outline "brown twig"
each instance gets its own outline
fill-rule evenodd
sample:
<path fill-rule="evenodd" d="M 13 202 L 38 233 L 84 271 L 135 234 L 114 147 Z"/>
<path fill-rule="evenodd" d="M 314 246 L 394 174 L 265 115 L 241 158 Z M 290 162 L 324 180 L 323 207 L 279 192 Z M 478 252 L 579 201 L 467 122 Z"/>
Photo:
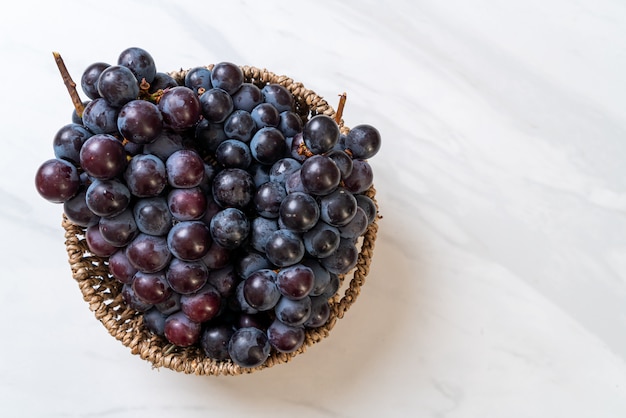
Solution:
<path fill-rule="evenodd" d="M 58 52 L 53 52 L 54 57 L 58 68 L 62 76 L 63 81 L 69 93 L 76 111 L 78 117 L 82 117 L 84 106 L 78 94 L 76 87 L 76 83 L 72 79 L 67 69 L 61 56 Z"/>
<path fill-rule="evenodd" d="M 345 92 L 339 95 L 340 98 L 335 116 L 335 120 L 338 125 L 341 125 L 341 123 L 343 112 L 347 97 L 347 95 Z"/>

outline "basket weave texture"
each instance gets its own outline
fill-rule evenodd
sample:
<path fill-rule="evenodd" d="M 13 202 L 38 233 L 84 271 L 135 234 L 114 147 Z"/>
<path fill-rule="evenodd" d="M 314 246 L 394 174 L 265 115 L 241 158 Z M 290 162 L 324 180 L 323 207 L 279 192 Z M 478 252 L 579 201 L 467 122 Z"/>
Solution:
<path fill-rule="evenodd" d="M 85 228 L 75 225 L 63 215 L 62 225 L 65 230 L 65 244 L 73 277 L 90 309 L 110 334 L 137 355 L 149 362 L 156 368 L 164 367 L 181 373 L 201 375 L 234 375 L 247 374 L 288 362 L 311 346 L 328 337 L 338 319 L 342 318 L 357 298 L 369 272 L 378 228 L 376 220 L 370 224 L 362 239 L 356 268 L 347 275 L 340 276 L 342 286 L 330 303 L 331 311 L 330 318 L 324 326 L 306 330 L 305 341 L 301 348 L 292 353 L 280 353 L 273 350 L 266 362 L 255 368 L 243 368 L 230 361 L 216 361 L 206 357 L 202 350 L 195 346 L 185 348 L 175 347 L 164 338 L 150 332 L 143 324 L 142 314 L 127 306 L 121 296 L 122 284 L 109 274 L 107 258 L 99 257 L 90 253 L 84 236 Z M 324 99 L 291 78 L 253 67 L 242 65 L 245 81 L 253 83 L 262 88 L 265 84 L 276 83 L 285 86 L 295 97 L 296 111 L 304 121 L 317 114 L 324 114 L 334 118 L 336 112 Z M 180 83 L 184 78 L 186 70 L 169 73 Z M 376 202 L 376 192 L 373 186 L 365 194 Z M 342 132 L 346 134 L 349 130 L 341 121 L 339 125 Z"/>

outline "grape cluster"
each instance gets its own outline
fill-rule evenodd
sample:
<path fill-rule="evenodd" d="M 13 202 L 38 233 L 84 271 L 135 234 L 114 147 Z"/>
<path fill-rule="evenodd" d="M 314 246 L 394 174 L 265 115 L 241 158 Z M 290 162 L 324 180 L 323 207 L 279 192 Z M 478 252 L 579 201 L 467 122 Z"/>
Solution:
<path fill-rule="evenodd" d="M 329 301 L 338 292 L 342 277 L 357 265 L 359 239 L 377 216 L 376 203 L 364 193 L 373 185 L 373 172 L 368 160 L 378 152 L 382 141 L 378 129 L 364 123 L 342 134 L 335 120 L 320 113 L 304 120 L 296 112 L 294 96 L 282 85 L 269 83 L 261 85 L 246 82 L 241 68 L 230 62 L 190 69 L 178 83 L 170 74 L 158 72 L 151 54 L 136 46 L 122 51 L 115 66 L 100 61 L 86 68 L 79 83 L 88 99 L 82 113 L 74 111 L 72 122 L 60 128 L 53 139 L 54 157 L 41 165 L 35 175 L 36 188 L 43 198 L 62 205 L 68 220 L 82 227 L 89 252 L 107 260 L 110 274 L 121 283 L 124 302 L 142 315 L 146 327 L 178 347 L 199 346 L 207 356 L 218 361 L 231 360 L 243 368 L 262 365 L 273 350 L 286 353 L 297 351 L 304 341 L 306 329 L 324 326 L 330 315 Z"/>

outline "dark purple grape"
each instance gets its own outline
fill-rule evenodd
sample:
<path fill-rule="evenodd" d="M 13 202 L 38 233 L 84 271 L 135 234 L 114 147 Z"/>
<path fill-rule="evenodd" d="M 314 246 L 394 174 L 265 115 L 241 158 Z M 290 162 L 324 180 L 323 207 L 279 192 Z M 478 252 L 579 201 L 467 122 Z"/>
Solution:
<path fill-rule="evenodd" d="M 131 284 L 123 284 L 121 294 L 122 298 L 127 306 L 134 310 L 138 312 L 146 312 L 153 308 L 154 305 L 143 301 L 136 296 Z"/>
<path fill-rule="evenodd" d="M 220 88 L 232 95 L 241 87 L 244 81 L 244 77 L 243 72 L 239 66 L 229 62 L 221 62 L 213 66 L 211 73 L 211 82 L 213 87 Z"/>
<path fill-rule="evenodd" d="M 381 146 L 381 139 L 380 132 L 373 126 L 366 124 L 361 124 L 352 128 L 345 137 L 344 144 L 345 147 L 350 150 L 354 159 L 368 159 L 377 154 Z"/>
<path fill-rule="evenodd" d="M 136 99 L 139 94 L 139 84 L 134 74 L 129 68 L 119 65 L 114 65 L 108 67 L 102 71 L 97 84 L 99 95 L 104 99 L 113 107 L 119 108 L 130 101 Z"/>
<path fill-rule="evenodd" d="M 305 338 L 304 326 L 289 326 L 280 321 L 275 319 L 267 330 L 268 339 L 272 347 L 278 351 L 284 353 L 291 353 L 296 351 L 303 345 Z"/>
<path fill-rule="evenodd" d="M 180 134 L 165 129 L 153 142 L 144 145 L 144 153 L 154 155 L 165 162 L 170 155 L 179 150 L 183 149 L 183 141 Z"/>
<path fill-rule="evenodd" d="M 52 203 L 64 203 L 78 193 L 81 183 L 77 168 L 71 162 L 55 158 L 46 161 L 40 165 L 35 175 L 35 185 L 37 190 L 41 197 Z"/>
<path fill-rule="evenodd" d="M 262 164 L 271 165 L 283 157 L 285 152 L 285 139 L 282 133 L 277 129 L 273 127 L 263 127 L 255 133 L 250 142 L 250 148 L 252 156 L 255 160 Z"/>
<path fill-rule="evenodd" d="M 200 341 L 200 346 L 207 357 L 217 361 L 222 361 L 230 359 L 228 352 L 229 341 L 234 333 L 234 329 L 230 326 L 223 324 L 216 325 L 212 325 L 206 328 L 203 332 Z"/>
<path fill-rule="evenodd" d="M 300 171 L 302 184 L 309 193 L 317 195 L 326 195 L 334 191 L 338 186 L 341 180 L 341 172 L 333 160 L 323 155 L 314 155 L 303 162 Z"/>
<path fill-rule="evenodd" d="M 106 134 L 96 134 L 87 139 L 80 150 L 80 166 L 92 177 L 98 179 L 112 179 L 120 174 L 125 170 L 127 163 L 125 149 L 121 142 L 113 136 Z"/>
<path fill-rule="evenodd" d="M 86 227 L 95 223 L 97 223 L 100 218 L 91 211 L 87 205 L 86 200 L 86 190 L 81 190 L 73 197 L 63 202 L 63 210 L 68 219 L 73 223 L 79 226 Z"/>
<path fill-rule="evenodd" d="M 286 196 L 281 202 L 279 210 L 279 220 L 282 224 L 286 228 L 296 232 L 305 232 L 315 226 L 318 221 L 320 215 L 320 211 L 316 200 L 308 194 L 300 192 L 295 192 Z"/>
<path fill-rule="evenodd" d="M 133 157 L 128 164 L 124 173 L 124 178 L 128 188 L 133 195 L 139 197 L 154 197 L 160 195 L 167 185 L 167 176 L 166 167 L 163 161 L 154 155 L 150 154 L 141 154 Z"/>
<path fill-rule="evenodd" d="M 277 221 L 274 219 L 269 219 L 261 216 L 253 219 L 251 223 L 250 238 L 250 246 L 254 249 L 260 252 L 265 252 L 265 246 L 270 235 L 274 232 L 279 229 Z"/>
<path fill-rule="evenodd" d="M 346 178 L 351 174 L 353 167 L 353 161 L 351 157 L 344 151 L 334 149 L 324 155 L 329 158 L 336 164 L 339 169 L 341 174 L 341 178 Z"/>
<path fill-rule="evenodd" d="M 304 245 L 299 235 L 289 230 L 279 229 L 268 237 L 265 249 L 267 257 L 273 264 L 279 267 L 284 267 L 295 264 L 301 261 L 305 252 Z"/>
<path fill-rule="evenodd" d="M 307 253 L 312 256 L 318 258 L 323 258 L 328 256 L 336 250 L 339 244 L 340 238 L 340 234 L 338 229 L 322 221 L 316 224 L 313 228 L 303 234 L 303 240 Z"/>
<path fill-rule="evenodd" d="M 311 268 L 313 271 L 315 276 L 315 280 L 313 288 L 310 293 L 310 297 L 321 295 L 328 287 L 332 281 L 332 277 L 330 272 L 322 265 L 318 259 L 312 258 L 305 258 L 300 262 L 305 266 Z"/>
<path fill-rule="evenodd" d="M 205 171 L 205 165 L 200 155 L 195 151 L 191 149 L 183 149 L 173 153 L 166 161 L 166 168 L 168 181 L 171 186 L 178 188 L 189 188 L 199 186 L 204 179 Z"/>
<path fill-rule="evenodd" d="M 166 320 L 164 329 L 164 333 L 168 341 L 173 344 L 180 347 L 186 347 L 191 346 L 198 342 L 202 331 L 200 324 L 191 320 L 181 311 L 179 311 L 169 316 Z"/>
<path fill-rule="evenodd" d="M 137 47 L 130 47 L 120 53 L 117 64 L 129 68 L 134 75 L 137 81 L 140 82 L 145 79 L 146 83 L 152 83 L 157 73 L 155 61 L 151 55 L 144 49 Z"/>
<path fill-rule="evenodd" d="M 101 74 L 104 70 L 111 65 L 103 62 L 97 62 L 89 65 L 84 71 L 81 77 L 81 87 L 86 96 L 90 99 L 96 99 L 101 97 L 98 91 L 97 86 L 98 80 Z"/>
<path fill-rule="evenodd" d="M 172 189 L 167 196 L 168 207 L 174 219 L 178 221 L 185 221 L 198 220 L 202 218 L 207 208 L 207 200 L 203 191 L 198 187 L 192 187 L 194 188 L 176 189 Z"/>
<path fill-rule="evenodd" d="M 163 301 L 156 304 L 153 306 L 156 308 L 162 313 L 166 315 L 169 315 L 181 310 L 181 302 L 180 304 L 181 295 L 173 290 L 168 298 Z"/>
<path fill-rule="evenodd" d="M 192 261 L 201 260 L 208 251 L 212 243 L 211 236 L 208 226 L 201 221 L 185 221 L 175 224 L 170 230 L 167 239 L 167 244 L 172 254 L 179 259 L 187 261 Z"/>
<path fill-rule="evenodd" d="M 341 281 L 338 274 L 330 273 L 330 281 L 327 286 L 324 290 L 319 296 L 327 299 L 330 299 L 334 297 L 338 291 L 341 285 Z"/>
<path fill-rule="evenodd" d="M 208 268 L 201 261 L 185 261 L 173 258 L 166 270 L 166 278 L 171 288 L 176 292 L 180 294 L 188 294 L 196 292 L 204 286 L 207 282 L 209 274 Z"/>
<path fill-rule="evenodd" d="M 277 273 L 276 282 L 278 288 L 282 295 L 291 299 L 298 300 L 308 296 L 313 289 L 315 282 L 315 275 L 312 269 L 302 264 L 296 264 L 282 269 Z"/>
<path fill-rule="evenodd" d="M 233 207 L 241 209 L 245 207 L 250 203 L 255 192 L 254 182 L 250 174 L 246 170 L 235 168 L 227 168 L 218 173 L 213 181 L 212 194 L 216 202 L 222 207 Z"/>
<path fill-rule="evenodd" d="M 256 328 L 260 330 L 266 331 L 272 321 L 272 319 L 269 313 L 271 311 L 266 311 L 262 312 L 258 312 L 254 314 L 242 313 L 238 314 L 235 323 L 235 328 L 238 329 L 243 328 L 252 327 Z"/>
<path fill-rule="evenodd" d="M 90 226 L 86 228 L 85 234 L 85 238 L 89 251 L 95 255 L 101 257 L 108 257 L 115 253 L 119 249 L 109 243 L 103 238 L 99 228 L 98 224 Z"/>
<path fill-rule="evenodd" d="M 285 189 L 288 194 L 297 192 L 301 192 L 308 193 L 305 189 L 302 183 L 301 174 L 300 168 L 298 170 L 288 175 L 285 182 Z"/>
<path fill-rule="evenodd" d="M 208 91 L 213 87 L 211 81 L 211 72 L 207 67 L 199 67 L 191 68 L 186 74 L 184 80 L 184 85 L 188 88 L 192 89 L 195 93 L 200 93 L 200 91 Z"/>
<path fill-rule="evenodd" d="M 254 196 L 253 200 L 255 209 L 259 215 L 268 218 L 278 218 L 281 205 L 281 202 L 287 197 L 287 193 L 282 185 L 277 182 L 269 181 L 259 186 Z"/>
<path fill-rule="evenodd" d="M 270 180 L 276 182 L 280 183 L 285 184 L 287 177 L 301 168 L 302 164 L 298 161 L 289 157 L 285 157 L 287 158 L 282 158 L 275 162 L 271 167 L 269 171 L 269 176 Z"/>
<path fill-rule="evenodd" d="M 205 91 L 199 98 L 203 115 L 209 122 L 218 123 L 224 122 L 234 109 L 232 97 L 225 91 L 219 88 L 213 88 Z"/>
<path fill-rule="evenodd" d="M 148 273 L 154 273 L 163 270 L 169 263 L 172 255 L 169 249 L 166 241 L 164 237 L 153 236 L 141 233 L 128 244 L 126 250 L 126 254 L 131 264 L 141 272 Z"/>
<path fill-rule="evenodd" d="M 235 270 L 240 278 L 244 279 L 256 271 L 264 269 L 272 269 L 273 267 L 269 261 L 262 252 L 246 251 L 234 261 L 235 266 Z"/>
<path fill-rule="evenodd" d="M 290 144 L 289 148 L 285 151 L 287 151 L 287 155 L 296 160 L 302 163 L 307 159 L 306 155 L 303 151 L 306 146 L 301 132 L 289 139 L 285 142 Z"/>
<path fill-rule="evenodd" d="M 126 284 L 130 284 L 138 270 L 131 264 L 126 255 L 125 249 L 118 249 L 115 253 L 110 256 L 108 261 L 109 265 L 109 271 L 113 277 L 122 283 Z"/>
<path fill-rule="evenodd" d="M 337 227 L 345 225 L 355 216 L 357 208 L 357 201 L 353 194 L 343 188 L 338 188 L 332 193 L 321 198 L 320 201 L 320 217 L 324 222 Z"/>
<path fill-rule="evenodd" d="M 132 210 L 127 208 L 125 211 L 113 217 L 100 218 L 99 223 L 99 227 L 102 237 L 110 244 L 117 247 L 125 247 L 139 232 L 133 216 Z"/>
<path fill-rule="evenodd" d="M 234 268 L 231 264 L 219 269 L 211 270 L 208 275 L 208 282 L 217 289 L 221 296 L 225 298 L 231 296 L 234 292 L 236 287 L 239 283 L 239 278 L 236 273 Z"/>
<path fill-rule="evenodd" d="M 252 175 L 254 182 L 255 187 L 259 188 L 258 187 L 267 182 L 270 181 L 269 176 L 269 172 L 270 166 L 264 165 L 257 162 L 253 160 L 253 161 L 247 171 Z"/>
<path fill-rule="evenodd" d="M 233 249 L 241 246 L 244 241 L 248 236 L 250 229 L 250 225 L 247 216 L 240 210 L 236 208 L 227 208 L 214 215 L 210 223 L 210 231 L 212 239 L 221 246 L 228 249 Z"/>
<path fill-rule="evenodd" d="M 153 333 L 160 336 L 164 336 L 165 323 L 167 316 L 161 312 L 157 309 L 153 307 L 143 314 L 143 323 L 145 327 Z"/>
<path fill-rule="evenodd" d="M 280 113 L 280 119 L 278 127 L 285 137 L 286 138 L 291 138 L 293 137 L 302 131 L 303 127 L 302 119 L 294 112 L 290 111 L 284 111 Z"/>
<path fill-rule="evenodd" d="M 146 303 L 152 304 L 156 304 L 164 301 L 171 295 L 172 291 L 168 284 L 163 271 L 148 273 L 138 271 L 133 278 L 132 285 L 133 290 L 138 298 Z"/>
<path fill-rule="evenodd" d="M 211 270 L 216 270 L 221 269 L 227 267 L 230 262 L 231 258 L 231 250 L 225 248 L 214 242 L 213 242 L 211 246 L 208 251 L 202 259 L 202 262 Z"/>
<path fill-rule="evenodd" d="M 250 113 L 254 107 L 263 102 L 263 96 L 261 90 L 255 84 L 249 83 L 244 82 L 240 88 L 232 96 L 234 108 L 236 110 L 244 110 Z"/>
<path fill-rule="evenodd" d="M 346 178 L 344 178 L 344 187 L 349 191 L 355 194 L 363 193 L 368 190 L 373 183 L 373 172 L 369 163 L 364 160 L 353 160 L 353 169 L 350 175 Z"/>
<path fill-rule="evenodd" d="M 219 145 L 228 138 L 224 130 L 224 124 L 220 123 L 212 123 L 205 119 L 203 119 L 196 125 L 195 132 L 195 140 L 196 148 L 203 155 L 215 153 Z"/>
<path fill-rule="evenodd" d="M 75 165 L 80 164 L 80 150 L 87 139 L 94 135 L 81 125 L 74 123 L 70 123 L 58 130 L 53 140 L 53 150 L 56 158 L 66 160 Z"/>
<path fill-rule="evenodd" d="M 236 139 L 229 139 L 220 143 L 216 151 L 215 156 L 218 163 L 225 167 L 247 169 L 252 162 L 252 155 L 248 144 Z"/>
<path fill-rule="evenodd" d="M 376 205 L 373 200 L 369 197 L 362 194 L 354 196 L 357 202 L 357 206 L 363 209 L 368 219 L 368 224 L 372 223 L 376 220 L 378 210 Z"/>
<path fill-rule="evenodd" d="M 275 282 L 276 278 L 276 274 L 273 270 L 267 269 L 262 269 L 254 272 L 245 279 L 243 287 L 243 295 L 246 301 L 250 306 L 259 311 L 267 311 L 274 308 L 281 296 Z"/>
<path fill-rule="evenodd" d="M 137 200 L 133 208 L 133 212 L 136 224 L 140 232 L 151 235 L 160 236 L 166 235 L 169 231 L 172 225 L 173 218 L 169 210 L 167 202 L 164 197 L 156 197 L 152 198 L 146 198 Z"/>
<path fill-rule="evenodd" d="M 117 132 L 117 117 L 120 109 L 113 106 L 103 98 L 97 98 L 88 103 L 85 107 L 82 116 L 82 123 L 89 131 L 95 134 L 113 134 Z"/>
<path fill-rule="evenodd" d="M 352 240 L 342 238 L 336 251 L 329 256 L 320 260 L 320 262 L 329 272 L 339 274 L 345 274 L 352 270 L 356 266 L 358 259 L 358 250 Z"/>
<path fill-rule="evenodd" d="M 323 297 L 311 297 L 311 313 L 304 325 L 307 328 L 316 328 L 325 325 L 330 317 L 331 311 L 329 303 L 327 298 Z"/>
<path fill-rule="evenodd" d="M 303 139 L 308 149 L 315 154 L 321 154 L 331 150 L 335 146 L 339 139 L 340 132 L 337 123 L 329 116 L 322 114 L 318 114 L 307 121 L 304 126 L 302 133 Z"/>
<path fill-rule="evenodd" d="M 287 325 L 294 326 L 299 326 L 304 324 L 310 317 L 312 309 L 311 298 L 308 296 L 295 300 L 283 296 L 277 303 L 274 309 L 276 317 L 278 320 Z"/>
<path fill-rule="evenodd" d="M 174 78 L 167 73 L 157 72 L 154 79 L 150 84 L 149 93 L 155 93 L 159 90 L 163 90 L 174 87 L 178 86 L 178 84 Z"/>
<path fill-rule="evenodd" d="M 280 114 L 278 110 L 272 104 L 268 103 L 260 103 L 252 109 L 250 113 L 252 118 L 254 121 L 258 130 L 264 127 L 277 127 L 280 122 Z"/>
<path fill-rule="evenodd" d="M 261 365 L 266 361 L 270 354 L 271 348 L 267 335 L 262 331 L 256 328 L 250 327 L 237 329 L 230 339 L 228 349 L 229 355 L 233 362 L 239 366 L 245 368 L 253 368 Z"/>
<path fill-rule="evenodd" d="M 274 83 L 270 83 L 265 85 L 262 89 L 263 98 L 266 103 L 270 104 L 279 111 L 277 112 L 292 111 L 294 107 L 294 98 L 287 88 L 279 84 Z"/>
<path fill-rule="evenodd" d="M 256 125 L 249 112 L 242 110 L 234 110 L 225 121 L 223 127 L 223 131 L 227 138 L 236 139 L 246 142 L 250 141 L 256 129 Z"/>
<path fill-rule="evenodd" d="M 183 86 L 178 86 L 165 90 L 157 106 L 161 112 L 163 117 L 164 126 L 174 131 L 179 132 L 194 127 L 199 121 L 201 117 L 201 106 L 197 94 L 192 90 Z"/>
<path fill-rule="evenodd" d="M 95 179 L 88 187 L 86 193 L 86 204 L 91 211 L 98 216 L 103 217 L 113 217 L 123 212 L 130 205 L 131 194 L 127 187 L 117 179 L 105 180 Z"/>
<path fill-rule="evenodd" d="M 349 239 L 354 241 L 364 234 L 369 224 L 367 216 L 364 211 L 364 210 L 357 206 L 356 213 L 352 220 L 345 225 L 338 228 L 341 238 Z"/>
<path fill-rule="evenodd" d="M 206 284 L 203 288 L 192 294 L 185 294 L 181 296 L 181 310 L 185 313 L 187 317 L 193 321 L 200 323 L 210 320 L 217 316 L 220 311 L 221 301 L 221 296 L 217 290 L 210 284 Z"/>
<path fill-rule="evenodd" d="M 244 294 L 244 289 L 245 281 L 240 281 L 235 290 L 233 301 L 236 309 L 243 313 L 250 314 L 256 314 L 260 312 L 251 306 L 246 300 Z"/>
<path fill-rule="evenodd" d="M 163 130 L 163 119 L 161 113 L 156 105 L 146 100 L 132 100 L 124 105 L 120 110 L 117 120 L 117 126 L 119 131 L 127 140 L 136 144 L 146 144 L 152 142 L 160 135 Z"/>

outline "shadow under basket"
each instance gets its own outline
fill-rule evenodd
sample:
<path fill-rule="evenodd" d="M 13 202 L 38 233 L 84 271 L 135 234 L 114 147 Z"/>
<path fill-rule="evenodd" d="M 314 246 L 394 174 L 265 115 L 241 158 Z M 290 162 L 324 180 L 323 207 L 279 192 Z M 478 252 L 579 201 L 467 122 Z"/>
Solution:
<path fill-rule="evenodd" d="M 338 293 L 330 300 L 331 314 L 325 325 L 317 328 L 306 329 L 303 346 L 293 353 L 281 353 L 273 350 L 264 364 L 254 368 L 243 368 L 231 361 L 217 361 L 206 357 L 201 348 L 196 346 L 182 348 L 174 346 L 163 337 L 154 334 L 144 326 L 142 314 L 127 306 L 121 295 L 122 284 L 111 276 L 108 267 L 108 259 L 90 254 L 85 238 L 85 228 L 75 225 L 63 215 L 62 225 L 65 230 L 65 243 L 72 275 L 78 284 L 81 292 L 90 309 L 111 335 L 118 340 L 134 354 L 151 363 L 156 368 L 164 367 L 178 372 L 200 375 L 237 375 L 251 373 L 288 362 L 328 336 L 338 320 L 342 318 L 357 298 L 369 272 L 378 228 L 376 219 L 370 225 L 360 241 L 360 250 L 356 267 L 348 274 L 340 276 L 341 284 Z M 334 118 L 335 110 L 322 98 L 301 84 L 285 76 L 280 76 L 263 69 L 243 66 L 245 81 L 256 84 L 260 88 L 269 83 L 281 84 L 291 92 L 295 99 L 295 110 L 304 122 L 316 114 L 324 114 Z M 182 84 L 186 70 L 169 73 Z M 374 186 L 364 193 L 376 203 Z M 341 133 L 346 133 L 350 130 L 340 121 Z"/>

